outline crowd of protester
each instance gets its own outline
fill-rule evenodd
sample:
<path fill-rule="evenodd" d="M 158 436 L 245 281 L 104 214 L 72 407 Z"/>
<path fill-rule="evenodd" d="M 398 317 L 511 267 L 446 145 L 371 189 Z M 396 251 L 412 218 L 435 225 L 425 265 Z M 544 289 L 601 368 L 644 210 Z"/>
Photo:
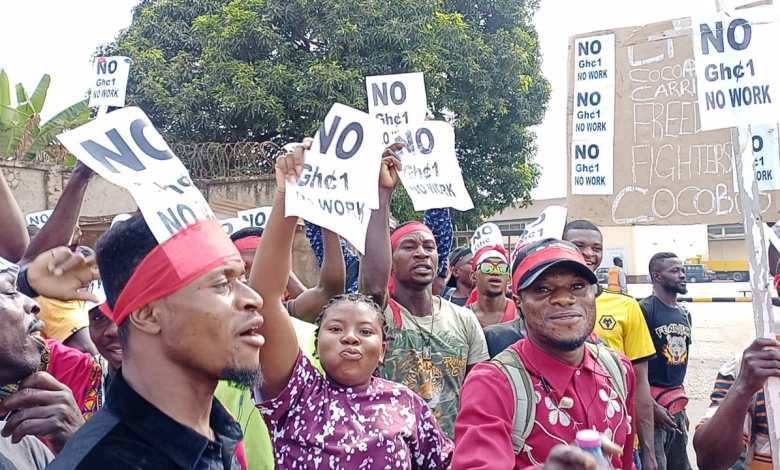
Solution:
<path fill-rule="evenodd" d="M 117 218 L 93 248 L 79 245 L 77 219 L 92 171 L 79 163 L 46 225 L 30 239 L 18 206 L 0 172 L 0 465 L 0 469 L 502 469 L 691 468 L 687 455 L 689 430 L 684 383 L 692 338 L 691 314 L 676 299 L 687 291 L 682 261 L 673 253 L 656 253 L 647 266 L 654 293 L 640 302 L 626 293 L 625 274 L 616 268 L 607 286 L 600 286 L 595 272 L 602 264 L 604 239 L 598 227 L 583 219 L 569 222 L 559 237 L 522 244 L 511 257 L 504 246 L 452 247 L 453 232 L 448 209 L 427 210 L 423 222 L 412 221 L 391 227 L 390 206 L 400 172 L 399 143 L 385 149 L 378 185 L 379 207 L 370 215 L 364 256 L 359 256 L 337 234 L 306 222 L 306 233 L 321 269 L 317 285 L 305 287 L 292 271 L 291 253 L 298 218 L 285 217 L 285 184 L 298 178 L 311 139 L 295 145 L 276 162 L 276 193 L 265 229 L 247 228 L 228 236 L 213 219 L 194 223 L 161 245 L 139 213 Z M 768 377 L 780 377 L 780 349 L 774 339 L 756 339 L 743 355 L 718 370 L 709 411 L 694 432 L 693 444 L 700 469 L 772 468 L 767 419 L 762 387 Z M 577 447 L 582 431 L 596 431 L 603 445 L 597 453 Z M 770 248 L 772 269 L 778 265 L 778 253 Z"/>

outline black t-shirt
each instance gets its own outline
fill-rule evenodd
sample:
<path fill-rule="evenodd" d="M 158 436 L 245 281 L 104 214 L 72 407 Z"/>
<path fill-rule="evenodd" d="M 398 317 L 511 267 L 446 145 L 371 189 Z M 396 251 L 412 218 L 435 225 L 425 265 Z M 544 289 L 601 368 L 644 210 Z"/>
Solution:
<path fill-rule="evenodd" d="M 648 363 L 648 376 L 650 385 L 662 387 L 675 387 L 683 384 L 687 369 L 691 340 L 691 315 L 681 304 L 675 307 L 667 305 L 655 296 L 651 295 L 640 302 L 657 354 Z"/>

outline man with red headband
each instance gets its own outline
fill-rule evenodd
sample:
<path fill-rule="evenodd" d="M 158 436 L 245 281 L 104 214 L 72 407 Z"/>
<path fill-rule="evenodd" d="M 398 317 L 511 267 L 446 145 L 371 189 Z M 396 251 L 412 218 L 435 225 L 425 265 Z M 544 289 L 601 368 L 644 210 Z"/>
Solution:
<path fill-rule="evenodd" d="M 511 322 L 517 317 L 516 305 L 506 296 L 510 274 L 509 257 L 503 246 L 486 246 L 477 251 L 471 261 L 473 278 L 475 289 L 467 302 L 467 307 L 475 313 L 481 326 L 485 328 L 492 325 Z"/>
<path fill-rule="evenodd" d="M 245 270 L 240 255 L 215 219 L 210 219 L 190 225 L 159 244 L 142 217 L 137 214 L 128 220 L 117 224 L 102 236 L 97 245 L 98 263 L 107 299 L 107 311 L 117 325 L 123 352 L 121 369 L 113 379 L 106 404 L 68 443 L 49 469 L 181 468 L 238 469 L 243 458 L 239 446 L 242 436 L 239 425 L 213 396 L 218 380 L 226 379 L 252 386 L 259 381 L 259 352 L 265 339 L 260 335 L 262 298 L 240 280 Z"/>
<path fill-rule="evenodd" d="M 578 431 L 593 428 L 624 449 L 623 456 L 609 456 L 613 468 L 633 469 L 631 448 L 633 440 L 634 374 L 630 362 L 623 356 L 603 346 L 585 343 L 595 324 L 595 286 L 597 279 L 575 246 L 560 240 L 546 239 L 525 246 L 518 252 L 513 265 L 512 286 L 525 319 L 527 337 L 515 343 L 490 361 L 477 365 L 467 378 L 462 390 L 461 405 L 455 426 L 456 444 L 452 469 L 501 469 L 533 467 L 547 462 L 546 468 L 586 469 L 588 458 L 579 451 L 555 449 L 558 445 L 572 443 Z M 560 453 L 567 453 L 565 460 Z"/>
<path fill-rule="evenodd" d="M 388 229 L 390 200 L 397 182 L 399 163 L 394 154 L 401 144 L 396 144 L 386 149 L 380 175 L 379 208 L 372 212 L 366 239 L 366 253 L 361 266 L 361 290 L 374 297 L 378 304 L 384 307 L 391 339 L 384 362 L 380 367 L 383 377 L 402 383 L 416 392 L 427 402 L 445 432 L 452 437 L 454 420 L 459 404 L 460 390 L 467 371 L 471 366 L 488 358 L 484 336 L 474 314 L 432 294 L 432 286 L 437 274 L 438 255 L 436 241 L 430 229 L 421 222 L 411 222 L 399 225 L 390 237 Z M 392 285 L 392 289 L 388 289 L 388 280 Z"/>

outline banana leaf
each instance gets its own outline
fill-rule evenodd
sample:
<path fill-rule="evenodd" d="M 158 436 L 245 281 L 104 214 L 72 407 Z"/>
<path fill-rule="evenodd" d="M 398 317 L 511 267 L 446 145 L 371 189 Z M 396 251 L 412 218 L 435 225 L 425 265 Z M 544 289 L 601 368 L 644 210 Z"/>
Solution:
<path fill-rule="evenodd" d="M 17 108 L 28 102 L 29 98 L 22 84 L 18 83 L 16 86 L 16 92 Z"/>
<path fill-rule="evenodd" d="M 10 95 L 10 86 L 7 74 L 4 70 L 0 69 L 0 106 L 11 106 Z"/>
<path fill-rule="evenodd" d="M 56 136 L 65 131 L 79 126 L 89 121 L 90 115 L 90 110 L 87 99 L 82 101 L 70 106 L 53 117 L 48 121 L 40 126 L 33 134 L 33 141 L 29 148 L 25 151 L 25 157 L 31 159 L 48 146 L 56 142 Z"/>
<path fill-rule="evenodd" d="M 41 113 L 47 95 L 48 89 L 50 85 L 51 79 L 50 75 L 44 74 L 33 93 L 30 97 L 29 101 L 35 113 Z"/>

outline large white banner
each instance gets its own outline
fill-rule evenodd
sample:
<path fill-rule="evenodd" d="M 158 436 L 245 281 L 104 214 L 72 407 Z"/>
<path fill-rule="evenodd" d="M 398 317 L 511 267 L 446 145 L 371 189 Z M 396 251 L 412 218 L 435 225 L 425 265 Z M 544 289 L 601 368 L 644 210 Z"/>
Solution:
<path fill-rule="evenodd" d="M 702 130 L 711 130 L 751 124 L 775 124 L 780 116 L 780 96 L 778 90 L 777 48 L 780 43 L 775 7 L 758 7 L 734 12 L 692 18 L 693 39 L 699 112 Z"/>
<path fill-rule="evenodd" d="M 423 73 L 408 73 L 402 74 L 375 76 L 366 77 L 366 84 L 369 114 L 380 122 L 381 142 L 386 146 L 394 142 L 396 136 L 409 126 L 418 124 L 425 120 L 427 112 L 427 101 Z"/>
<path fill-rule="evenodd" d="M 571 118 L 572 137 L 571 194 L 584 195 L 609 195 L 613 193 L 614 106 L 615 72 L 615 48 L 614 33 L 604 35 L 575 39 L 573 52 L 574 62 L 573 112 Z"/>
<path fill-rule="evenodd" d="M 104 57 L 100 56 L 95 61 L 95 79 L 90 91 L 89 107 L 110 106 L 121 107 L 125 106 L 126 89 L 131 61 L 129 58 L 121 56 Z"/>
<path fill-rule="evenodd" d="M 428 209 L 450 207 L 463 211 L 473 209 L 473 203 L 465 186 L 455 151 L 455 141 L 454 130 L 450 124 L 442 121 L 425 121 L 404 131 L 394 141 L 404 143 L 405 147 L 397 152 L 402 164 L 401 180 L 414 205 L 416 212 Z"/>
<path fill-rule="evenodd" d="M 342 236 L 363 254 L 365 239 L 371 209 L 378 208 L 378 181 L 383 147 L 379 138 L 376 120 L 364 112 L 336 103 L 332 107 L 315 136 L 311 150 L 306 152 L 303 172 L 297 182 L 286 182 L 286 216 L 297 216 L 328 229 Z"/>
<path fill-rule="evenodd" d="M 214 217 L 213 212 L 201 193 L 191 180 L 188 171 L 170 149 L 143 111 L 136 107 L 128 107 L 106 114 L 80 127 L 59 135 L 60 142 L 81 161 L 109 182 L 128 189 L 142 212 L 147 223 L 158 242 L 163 242 L 185 227 L 199 221 Z"/>

